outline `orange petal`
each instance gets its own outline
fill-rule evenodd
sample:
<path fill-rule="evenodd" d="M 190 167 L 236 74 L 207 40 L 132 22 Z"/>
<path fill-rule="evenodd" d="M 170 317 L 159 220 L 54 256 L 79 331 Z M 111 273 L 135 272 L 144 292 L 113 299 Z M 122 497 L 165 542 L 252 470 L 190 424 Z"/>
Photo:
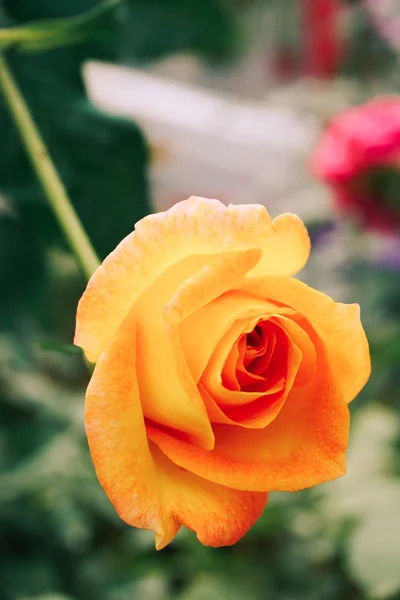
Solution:
<path fill-rule="evenodd" d="M 163 492 L 162 497 L 163 509 L 173 516 L 179 525 L 183 525 L 196 532 L 199 540 L 202 544 L 213 547 L 228 546 L 237 542 L 259 518 L 265 506 L 267 499 L 267 492 L 246 492 L 235 490 L 210 482 L 180 468 L 174 464 L 154 445 L 152 451 L 159 474 Z M 156 546 L 159 550 L 171 541 L 170 537 L 156 534 Z"/>
<path fill-rule="evenodd" d="M 225 343 L 227 352 L 231 349 L 235 341 L 241 332 L 240 326 L 234 325 L 234 321 L 255 318 L 254 324 L 261 317 L 267 318 L 274 314 L 288 314 L 294 312 L 269 301 L 261 300 L 253 295 L 244 293 L 232 286 L 230 290 L 202 306 L 188 315 L 184 314 L 182 319 L 178 326 L 179 339 L 189 367 L 195 380 L 199 380 L 207 365 L 216 347 L 226 335 Z M 196 340 L 195 352 L 193 352 L 193 340 Z"/>
<path fill-rule="evenodd" d="M 208 303 L 227 289 L 242 283 L 245 273 L 255 265 L 260 255 L 260 250 L 247 250 L 247 251 L 222 254 L 215 259 L 214 264 L 199 269 L 199 257 L 190 257 L 159 277 L 140 298 L 132 311 L 132 318 L 136 321 L 137 333 L 137 365 L 138 381 L 144 414 L 146 418 L 189 435 L 195 443 L 199 443 L 210 450 L 214 445 L 214 437 L 203 401 L 195 381 L 187 365 L 188 357 L 183 354 L 176 331 L 177 321 L 204 303 Z M 192 339 L 190 352 L 196 353 L 197 348 Z M 194 272 L 195 276 L 188 276 Z"/>
<path fill-rule="evenodd" d="M 276 345 L 276 334 L 272 329 L 268 329 L 266 335 L 268 339 L 262 343 L 264 346 L 259 354 L 250 354 L 250 356 L 254 359 L 250 360 L 246 334 L 242 335 L 237 343 L 234 344 L 222 368 L 222 383 L 227 390 L 236 391 L 240 390 L 252 393 L 258 391 L 259 395 L 262 392 L 272 393 L 282 390 L 285 382 L 283 377 L 277 372 L 273 379 L 266 380 L 266 378 L 258 373 L 264 373 L 269 364 Z M 241 404 L 249 402 L 234 395 L 229 396 L 225 394 L 225 403 L 230 404 Z M 254 330 L 254 323 L 257 324 L 258 320 L 254 319 L 251 326 L 250 333 Z M 247 371 L 245 364 L 250 367 L 250 371 Z M 213 356 L 210 362 L 212 362 L 215 356 Z"/>
<path fill-rule="evenodd" d="M 279 324 L 284 330 L 293 343 L 298 347 L 302 355 L 301 363 L 296 374 L 295 383 L 296 386 L 302 386 L 307 384 L 315 374 L 317 357 L 316 356 L 316 350 L 311 338 L 308 334 L 296 321 L 289 317 L 283 314 L 272 317 L 271 321 Z"/>
<path fill-rule="evenodd" d="M 317 375 L 312 383 L 303 387 L 294 387 L 277 417 L 264 429 L 247 429 L 230 425 L 214 425 L 215 448 L 208 452 L 179 440 L 165 432 L 153 427 L 148 427 L 149 436 L 173 462 L 207 479 L 236 489 L 262 491 L 273 490 L 294 491 L 315 485 L 342 476 L 345 471 L 345 454 L 348 442 L 349 412 L 341 394 L 332 382 L 328 364 L 320 355 Z"/>
<path fill-rule="evenodd" d="M 247 279 L 244 287 L 246 291 L 256 295 L 261 299 L 278 300 L 295 311 L 301 327 L 307 330 L 311 338 L 314 331 L 322 341 L 327 354 L 327 358 L 336 385 L 340 388 L 346 402 L 350 402 L 356 396 L 366 383 L 370 375 L 371 367 L 368 343 L 360 319 L 359 304 L 348 305 L 334 302 L 331 298 L 299 281 L 291 278 L 274 276 L 264 278 Z M 301 322 L 301 316 L 306 317 Z"/>
<path fill-rule="evenodd" d="M 274 275 L 281 275 L 292 276 L 299 272 L 304 266 L 308 260 L 311 246 L 309 236 L 303 222 L 297 215 L 290 213 L 285 213 L 274 218 L 271 224 L 272 230 L 260 245 L 256 245 L 263 250 L 262 258 L 250 274 L 251 276 Z M 264 207 L 253 205 L 254 209 L 259 209 L 259 213 L 258 217 L 261 221 Z M 257 220 L 256 210 L 254 210 L 252 217 Z"/>
<path fill-rule="evenodd" d="M 242 404 L 257 399 L 260 395 L 259 391 L 249 392 L 242 391 L 240 388 L 236 389 L 229 388 L 224 385 L 223 376 L 224 367 L 231 354 L 236 355 L 235 347 L 240 336 L 252 331 L 259 318 L 251 318 L 249 319 L 240 319 L 236 320 L 230 329 L 222 338 L 212 354 L 200 379 L 201 386 L 208 391 L 212 398 L 226 404 Z"/>
<path fill-rule="evenodd" d="M 151 285 L 135 304 L 130 317 L 135 321 L 137 330 L 136 370 L 143 411 L 145 418 L 182 432 L 190 437 L 192 442 L 199 443 L 210 450 L 214 444 L 214 437 L 204 404 L 195 382 L 184 361 L 171 343 L 164 317 L 164 311 L 180 284 L 188 278 L 192 272 L 198 272 L 197 257 L 192 257 L 176 268 L 168 270 Z M 239 282 L 244 277 L 242 273 Z"/>
<path fill-rule="evenodd" d="M 279 357 L 277 367 L 278 367 L 277 378 L 270 381 L 270 389 L 263 391 L 228 390 L 223 384 L 221 375 L 226 357 L 226 349 L 227 345 L 224 339 L 217 348 L 209 362 L 200 382 L 200 388 L 212 423 L 227 423 L 252 428 L 263 428 L 269 425 L 280 411 L 293 384 L 300 366 L 302 355 L 301 350 L 286 337 L 281 329 L 281 340 L 280 345 L 285 354 L 284 361 Z M 244 332 L 253 330 L 253 322 Z M 235 325 L 243 327 L 240 320 Z M 234 335 L 237 340 L 237 335 L 233 326 Z"/>
<path fill-rule="evenodd" d="M 258 205 L 226 206 L 216 200 L 193 197 L 174 206 L 166 212 L 148 216 L 137 223 L 134 232 L 125 238 L 96 271 L 91 279 L 78 305 L 75 344 L 82 347 L 88 360 L 95 362 L 142 293 L 149 288 L 156 279 L 170 267 L 191 256 L 204 256 L 203 265 L 208 263 L 207 256 L 228 252 L 259 248 L 262 252 L 260 263 L 253 269 L 252 275 L 267 274 L 293 274 L 302 268 L 308 257 L 310 245 L 307 232 L 301 220 L 294 215 L 285 214 L 271 221 L 265 207 Z"/>
<path fill-rule="evenodd" d="M 86 429 L 90 450 L 98 478 L 107 495 L 122 519 L 133 526 L 155 530 L 163 535 L 176 531 L 174 520 L 170 520 L 167 533 L 162 518 L 162 509 L 157 492 L 158 486 L 157 476 L 147 439 L 137 384 L 134 358 L 135 354 L 135 328 L 128 322 L 123 332 L 119 331 L 110 347 L 103 353 L 96 366 L 86 392 L 85 419 Z"/>
<path fill-rule="evenodd" d="M 259 517 L 265 505 L 268 494 L 236 491 L 207 481 L 174 465 L 157 447 L 148 443 L 138 391 L 135 369 L 135 331 L 131 320 L 116 336 L 109 348 L 100 357 L 87 391 L 85 417 L 88 440 L 97 475 L 105 491 L 122 519 L 135 527 L 155 530 L 157 547 L 161 548 L 170 543 L 182 524 L 194 530 L 203 544 L 214 546 L 234 544 Z"/>

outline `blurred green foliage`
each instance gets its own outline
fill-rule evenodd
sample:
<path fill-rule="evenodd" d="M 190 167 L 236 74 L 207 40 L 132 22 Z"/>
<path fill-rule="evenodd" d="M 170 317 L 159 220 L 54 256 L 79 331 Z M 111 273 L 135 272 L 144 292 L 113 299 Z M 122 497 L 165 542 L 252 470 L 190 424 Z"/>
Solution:
<path fill-rule="evenodd" d="M 183 529 L 170 547 L 156 554 L 151 533 L 131 529 L 118 518 L 96 480 L 83 433 L 83 393 L 88 377 L 80 355 L 71 349 L 76 304 L 85 284 L 64 242 L 0 96 L 0 190 L 3 195 L 0 216 L 0 600 L 234 600 L 239 598 L 293 600 L 394 600 L 400 597 L 400 444 L 400 320 L 399 269 L 352 260 L 341 270 L 351 301 L 360 301 L 371 346 L 374 369 L 371 381 L 352 408 L 354 420 L 346 478 L 297 494 L 272 494 L 266 512 L 237 546 L 213 550 L 200 545 L 193 534 Z M 148 151 L 145 138 L 134 123 L 100 114 L 85 98 L 81 76 L 82 61 L 93 57 L 126 63 L 135 63 L 179 51 L 196 52 L 208 60 L 225 59 L 237 49 L 238 26 L 230 3 L 216 0 L 125 0 L 84 25 L 85 40 L 49 50 L 37 47 L 33 53 L 13 47 L 7 56 L 79 215 L 102 258 L 132 229 L 132 224 L 151 210 L 147 180 Z M 76 16 L 100 6 L 95 0 L 0 0 L 0 26 L 17 27 L 33 21 Z"/>

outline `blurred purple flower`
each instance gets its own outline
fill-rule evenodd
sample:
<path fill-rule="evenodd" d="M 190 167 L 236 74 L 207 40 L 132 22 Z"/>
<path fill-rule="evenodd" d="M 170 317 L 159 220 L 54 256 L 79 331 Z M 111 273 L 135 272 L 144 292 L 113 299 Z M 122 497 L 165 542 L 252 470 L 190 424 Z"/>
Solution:
<path fill-rule="evenodd" d="M 328 243 L 331 237 L 331 234 L 335 231 L 336 227 L 336 221 L 320 221 L 322 222 L 307 223 L 307 226 L 313 250 L 320 245 Z"/>

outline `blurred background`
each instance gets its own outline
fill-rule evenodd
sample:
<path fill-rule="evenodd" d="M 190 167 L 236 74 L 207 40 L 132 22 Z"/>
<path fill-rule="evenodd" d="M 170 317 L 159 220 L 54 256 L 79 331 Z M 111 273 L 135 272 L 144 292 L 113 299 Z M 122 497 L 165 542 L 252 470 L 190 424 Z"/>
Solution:
<path fill-rule="evenodd" d="M 400 2 L 396 0 L 105 0 L 0 0 L 0 48 L 6 48 L 8 63 L 23 92 L 76 209 L 100 257 L 104 258 L 141 217 L 193 195 L 216 197 L 227 203 L 264 203 L 272 215 L 291 210 L 304 218 L 313 240 L 312 258 L 300 277 L 340 301 L 359 302 L 372 351 L 373 371 L 370 381 L 351 408 L 353 418 L 347 476 L 337 481 L 295 494 L 272 493 L 266 511 L 249 533 L 234 547 L 215 550 L 201 546 L 193 533 L 183 529 L 168 548 L 156 554 L 152 533 L 132 529 L 119 520 L 96 479 L 83 432 L 83 401 L 88 375 L 80 354 L 72 345 L 76 305 L 86 283 L 65 242 L 23 148 L 1 94 L 0 109 L 0 600 L 264 600 L 397 600 L 400 596 L 400 245 L 398 232 L 374 231 L 337 209 L 334 192 L 310 173 L 309 160 L 326 125 L 335 114 L 378 95 L 400 94 Z"/>

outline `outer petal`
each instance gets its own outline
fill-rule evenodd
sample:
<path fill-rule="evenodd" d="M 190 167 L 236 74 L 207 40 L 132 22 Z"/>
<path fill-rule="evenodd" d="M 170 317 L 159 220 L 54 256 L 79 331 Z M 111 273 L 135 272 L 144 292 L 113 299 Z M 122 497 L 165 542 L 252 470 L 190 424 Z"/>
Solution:
<path fill-rule="evenodd" d="M 111 345 L 98 361 L 87 390 L 85 412 L 86 432 L 93 461 L 99 481 L 122 519 L 136 527 L 152 529 L 162 535 L 172 535 L 177 527 L 171 518 L 166 531 L 162 516 L 162 507 L 157 493 L 158 485 L 157 476 L 147 439 L 137 384 L 134 359 L 135 351 L 135 329 L 133 323 L 127 323 L 123 331 L 119 331 Z"/>
<path fill-rule="evenodd" d="M 172 272 L 168 271 L 161 275 L 142 295 L 133 308 L 129 319 L 133 319 L 136 324 L 137 334 L 136 367 L 140 397 L 145 418 L 160 423 L 164 426 L 178 430 L 189 436 L 192 442 L 199 443 L 210 450 L 214 444 L 214 436 L 202 398 L 189 370 L 179 356 L 170 340 L 164 318 L 164 309 L 182 282 L 190 278 L 190 274 L 199 270 L 198 257 L 191 257 L 181 262 Z M 234 259 L 228 254 L 223 256 L 227 262 L 233 263 Z M 238 284 L 242 282 L 244 274 L 239 268 Z M 257 261 L 256 257 L 246 268 L 247 270 Z"/>
<path fill-rule="evenodd" d="M 206 304 L 233 286 L 242 285 L 245 274 L 258 262 L 260 255 L 260 250 L 248 250 L 240 252 L 225 253 L 215 258 L 213 265 L 204 267 L 198 271 L 194 266 L 200 257 L 190 257 L 175 267 L 172 273 L 166 272 L 144 293 L 136 304 L 129 318 L 133 318 L 137 328 L 137 353 L 136 360 L 139 390 L 144 414 L 146 418 L 179 431 L 189 436 L 191 440 L 209 449 L 214 446 L 214 437 L 202 397 L 190 370 L 176 334 L 176 322 L 199 305 Z M 188 276 L 193 271 L 198 273 L 192 277 Z M 192 342 L 192 352 L 197 350 Z"/>
<path fill-rule="evenodd" d="M 259 518 L 265 506 L 268 494 L 264 492 L 246 492 L 235 490 L 210 482 L 180 468 L 173 463 L 154 445 L 152 450 L 159 474 L 163 490 L 162 497 L 163 507 L 169 514 L 173 515 L 177 522 L 196 532 L 200 542 L 207 546 L 218 547 L 231 545 L 237 542 Z M 169 537 L 156 534 L 156 549 L 161 549 L 171 541 Z"/>
<path fill-rule="evenodd" d="M 301 324 L 307 330 L 311 324 L 318 337 L 322 340 L 335 384 L 341 391 L 346 402 L 350 402 L 364 386 L 370 375 L 371 367 L 368 343 L 360 319 L 359 304 L 348 305 L 334 302 L 331 298 L 320 292 L 295 279 L 284 277 L 272 276 L 265 278 L 258 278 L 245 281 L 245 290 L 264 299 L 280 299 L 287 306 L 293 309 L 300 316 L 306 317 Z"/>
<path fill-rule="evenodd" d="M 182 524 L 196 531 L 201 542 L 207 545 L 217 546 L 233 544 L 245 533 L 261 514 L 267 498 L 266 493 L 239 492 L 207 481 L 174 465 L 157 447 L 149 447 L 146 435 L 134 368 L 134 329 L 127 324 L 99 360 L 88 388 L 86 402 L 86 428 L 91 452 L 99 480 L 122 519 L 136 527 L 152 529 L 156 532 L 156 543 L 158 548 L 162 548 L 172 540 Z"/>
<path fill-rule="evenodd" d="M 209 452 L 184 442 L 155 427 L 147 427 L 149 436 L 162 450 L 176 464 L 212 481 L 237 489 L 263 491 L 294 491 L 315 485 L 342 476 L 345 471 L 345 454 L 348 442 L 349 413 L 341 395 L 334 387 L 330 378 L 328 364 L 323 359 L 319 366 L 319 376 L 313 384 L 300 388 L 294 388 L 275 420 L 263 430 L 253 430 L 227 425 L 214 425 L 216 443 L 213 450 Z"/>
<path fill-rule="evenodd" d="M 125 238 L 96 271 L 90 280 L 78 307 L 75 343 L 83 348 L 89 361 L 96 361 L 141 294 L 165 271 L 189 256 L 198 255 L 206 257 L 203 264 L 207 264 L 207 256 L 221 253 L 255 248 L 263 251 L 260 262 L 254 270 L 253 275 L 269 273 L 287 275 L 293 274 L 303 267 L 309 255 L 310 244 L 307 232 L 301 220 L 295 215 L 285 214 L 271 221 L 265 207 L 257 205 L 235 206 L 225 206 L 216 200 L 193 197 L 176 205 L 166 212 L 148 216 L 136 224 L 135 231 Z"/>

